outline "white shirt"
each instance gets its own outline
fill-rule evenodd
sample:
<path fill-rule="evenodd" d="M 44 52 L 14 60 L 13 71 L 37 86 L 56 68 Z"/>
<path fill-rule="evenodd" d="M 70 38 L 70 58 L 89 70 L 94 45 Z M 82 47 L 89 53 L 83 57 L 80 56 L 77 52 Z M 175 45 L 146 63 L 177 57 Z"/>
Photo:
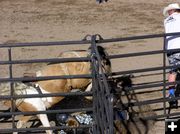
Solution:
<path fill-rule="evenodd" d="M 167 17 L 164 21 L 165 33 L 171 33 L 180 32 L 180 13 L 174 12 L 174 13 Z M 177 36 L 179 37 L 175 36 L 168 36 L 167 39 L 167 46 L 166 46 L 168 50 L 171 49 L 176 49 L 180 48 L 180 35 Z"/>

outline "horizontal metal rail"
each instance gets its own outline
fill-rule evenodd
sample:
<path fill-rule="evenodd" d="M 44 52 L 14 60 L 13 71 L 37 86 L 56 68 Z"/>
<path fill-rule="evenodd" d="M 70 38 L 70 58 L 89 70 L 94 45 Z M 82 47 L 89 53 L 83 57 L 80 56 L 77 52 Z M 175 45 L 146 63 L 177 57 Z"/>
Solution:
<path fill-rule="evenodd" d="M 175 36 L 180 35 L 180 32 L 177 32 L 173 33 L 168 33 L 164 34 L 166 33 L 158 34 L 152 34 L 137 36 L 126 37 L 120 38 L 116 38 L 108 39 L 98 40 L 97 43 L 105 43 L 118 42 L 129 41 L 134 40 L 149 39 L 156 38 L 160 38 L 168 36 Z"/>
<path fill-rule="evenodd" d="M 29 132 L 27 131 L 32 132 L 41 132 L 47 130 L 59 130 L 70 129 L 74 129 L 85 128 L 83 129 L 87 128 L 91 128 L 93 126 L 91 125 L 81 125 L 78 127 L 74 127 L 62 126 L 48 127 L 33 128 L 17 128 L 19 129 L 14 128 L 10 129 L 0 129 L 0 132 L 8 133 L 17 132 Z"/>
<path fill-rule="evenodd" d="M 180 49 L 172 49 L 170 50 L 160 50 L 148 51 L 142 52 L 130 53 L 124 54 L 110 55 L 107 57 L 110 59 L 122 58 L 133 57 L 141 56 L 150 55 L 148 56 L 159 54 L 168 53 L 172 52 L 170 53 L 175 52 L 180 52 Z"/>
<path fill-rule="evenodd" d="M 73 62 L 89 62 L 90 60 L 90 58 L 86 57 L 83 57 L 79 58 L 59 58 L 45 59 L 41 59 L 27 60 L 19 60 L 5 61 L 0 61 L 0 65 L 4 65 L 15 64 L 24 64 L 39 63 L 46 63 L 44 62 L 49 63 L 55 63 L 53 64 L 58 63 Z"/>
<path fill-rule="evenodd" d="M 163 98 L 148 100 L 135 102 L 131 102 L 124 104 L 126 107 L 140 106 L 145 105 L 158 103 L 167 102 L 174 100 L 180 100 L 180 97 L 176 97 L 172 99 L 167 98 Z"/>
<path fill-rule="evenodd" d="M 166 51 L 161 50 L 158 50 L 154 51 L 150 51 L 144 52 L 130 53 L 124 54 L 110 55 L 107 57 L 110 59 L 123 58 L 131 57 L 140 56 L 151 55 L 160 54 L 166 52 Z"/>
<path fill-rule="evenodd" d="M 25 43 L 10 43 L 0 44 L 0 48 L 18 47 L 22 47 L 43 46 L 47 46 L 64 45 L 71 45 L 90 44 L 91 42 L 91 40 L 87 40 L 84 38 L 83 40 L 79 41 L 65 41 L 49 42 L 35 42 L 27 43 L 29 42 Z M 157 38 L 169 36 L 173 36 L 173 35 L 175 36 L 180 35 L 180 32 L 175 32 L 177 33 L 169 33 L 163 34 L 165 33 L 159 34 L 154 34 L 146 35 L 136 36 L 128 37 L 118 38 L 108 39 L 104 39 L 96 40 L 96 43 L 103 43 L 118 42 L 134 40 L 146 39 Z"/>
<path fill-rule="evenodd" d="M 27 95 L 29 94 L 25 95 L 12 95 L 14 96 L 6 95 L 2 95 L 4 96 L 0 95 L 0 100 L 7 100 L 12 99 L 16 100 L 16 99 L 31 98 L 35 98 L 50 97 L 56 97 L 61 96 L 65 97 L 72 96 L 90 96 L 92 95 L 92 91 L 88 91 L 90 92 L 76 92 L 62 93 L 54 93 L 40 94 L 31 94 Z"/>
<path fill-rule="evenodd" d="M 7 78 L 0 78 L 0 82 L 23 82 L 21 81 L 26 82 L 41 81 L 49 80 L 62 79 L 76 79 L 74 78 L 79 79 L 85 78 L 87 79 L 92 78 L 90 74 L 88 75 L 89 74 L 85 74 L 83 75 L 68 75 L 54 76 L 35 77 L 21 77 Z"/>
<path fill-rule="evenodd" d="M 164 69 L 171 69 L 172 67 L 172 66 L 166 66 L 167 67 L 162 66 L 158 66 L 158 67 L 147 68 L 141 69 L 130 70 L 126 71 L 112 72 L 112 74 L 110 74 L 111 76 L 122 75 L 128 74 L 139 73 L 145 72 L 158 71 L 162 71 Z M 173 66 L 174 67 L 178 67 L 176 68 L 180 67 L 180 65 L 175 65 L 177 66 Z"/>
<path fill-rule="evenodd" d="M 180 112 L 174 112 L 176 113 L 164 114 L 158 115 L 143 117 L 135 117 L 132 119 L 136 120 L 140 119 L 147 120 L 156 120 L 160 118 L 162 118 L 166 119 L 168 117 L 179 116 L 180 114 Z"/>
<path fill-rule="evenodd" d="M 88 108 L 84 108 L 72 109 L 65 109 L 53 110 L 39 111 L 25 112 L 12 112 L 4 113 L 0 113 L 0 116 L 4 116 L 17 115 L 33 115 L 42 114 L 46 114 L 61 113 L 66 113 L 81 112 L 92 112 L 93 108 L 92 110 L 92 107 Z"/>
<path fill-rule="evenodd" d="M 27 43 L 29 42 L 25 43 L 10 43 L 0 44 L 0 48 L 4 48 L 15 47 L 13 48 L 18 47 L 31 47 L 35 46 L 33 47 L 44 46 L 50 46 L 65 45 L 76 45 L 85 44 L 89 44 L 92 42 L 88 40 L 83 40 L 81 41 L 64 41 L 50 42 L 35 42 Z"/>

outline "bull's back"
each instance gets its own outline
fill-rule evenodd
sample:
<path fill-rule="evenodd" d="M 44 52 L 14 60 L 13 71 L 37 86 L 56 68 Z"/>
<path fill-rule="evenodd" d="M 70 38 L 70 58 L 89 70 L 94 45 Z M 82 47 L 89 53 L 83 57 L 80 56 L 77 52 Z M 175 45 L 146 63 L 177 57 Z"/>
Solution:
<path fill-rule="evenodd" d="M 63 92 L 67 92 L 67 90 L 69 91 L 68 87 L 67 86 L 67 80 L 65 79 L 53 79 L 55 80 L 51 80 L 39 81 L 37 82 L 40 87 L 45 90 L 52 93 Z M 45 77 L 50 76 L 59 76 L 66 75 L 62 67 L 58 64 L 53 64 L 51 65 L 45 66 L 43 69 L 37 72 L 37 76 Z"/>
<path fill-rule="evenodd" d="M 68 71 L 69 73 L 69 75 L 81 75 L 90 74 L 90 62 L 86 62 L 82 61 L 83 62 L 75 62 L 65 63 Z M 61 55 L 60 56 L 64 58 L 77 58 L 86 57 L 88 56 L 88 52 L 86 51 L 66 51 L 68 52 L 61 53 Z M 77 88 L 81 89 L 85 87 L 89 84 L 91 80 L 90 79 L 86 79 L 82 78 L 84 79 L 71 79 L 71 82 L 72 86 L 74 89 Z"/>

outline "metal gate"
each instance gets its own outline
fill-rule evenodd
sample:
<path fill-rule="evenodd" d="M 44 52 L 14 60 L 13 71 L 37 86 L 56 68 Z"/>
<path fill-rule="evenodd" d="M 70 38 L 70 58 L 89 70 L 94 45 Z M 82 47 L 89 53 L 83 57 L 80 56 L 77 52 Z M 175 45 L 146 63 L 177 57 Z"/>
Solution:
<path fill-rule="evenodd" d="M 12 118 L 11 122 L 13 127 L 7 129 L 3 128 L 0 129 L 0 132 L 4 133 L 8 133 L 16 131 L 19 132 L 25 132 L 29 131 L 34 132 L 39 132 L 43 130 L 50 130 L 48 129 L 56 130 L 67 129 L 67 126 L 56 126 L 49 128 L 26 128 L 16 129 L 15 122 L 16 122 L 15 115 L 27 115 L 43 113 L 69 113 L 81 111 L 89 111 L 93 112 L 93 124 L 89 125 L 82 125 L 78 128 L 92 128 L 94 134 L 112 134 L 114 129 L 113 126 L 113 106 L 111 100 L 111 96 L 106 76 L 103 71 L 100 63 L 101 63 L 97 49 L 96 44 L 102 44 L 116 42 L 124 42 L 128 41 L 149 39 L 156 38 L 163 38 L 164 44 L 163 50 L 147 51 L 134 53 L 122 54 L 110 55 L 108 59 L 114 59 L 128 57 L 134 57 L 150 55 L 162 54 L 163 60 L 163 66 L 150 67 L 141 69 L 129 70 L 113 72 L 110 74 L 114 77 L 128 74 L 147 73 L 147 72 L 160 71 L 162 72 L 163 79 L 161 81 L 147 84 L 134 85 L 130 88 L 126 88 L 126 91 L 139 91 L 143 89 L 154 87 L 163 87 L 163 97 L 142 101 L 133 102 L 129 102 L 124 104 L 127 108 L 152 104 L 162 103 L 163 105 L 161 114 L 153 116 L 145 116 L 142 120 L 153 120 L 164 119 L 174 117 L 179 117 L 180 113 L 179 112 L 167 113 L 168 107 L 166 103 L 171 100 L 166 97 L 166 86 L 173 83 L 168 83 L 166 78 L 167 69 L 173 68 L 166 65 L 166 54 L 167 52 L 165 48 L 166 44 L 166 36 L 179 35 L 180 33 L 174 33 L 170 34 L 160 34 L 150 35 L 136 36 L 124 38 L 103 39 L 98 35 L 92 35 L 90 41 L 86 38 L 81 41 L 75 41 L 53 42 L 47 42 L 27 43 L 5 44 L 0 44 L 0 48 L 8 48 L 9 55 L 9 59 L 6 61 L 0 61 L 0 65 L 9 65 L 9 78 L 1 78 L 0 82 L 10 82 L 12 83 L 18 81 L 34 81 L 38 80 L 61 79 L 86 78 L 91 78 L 93 83 L 93 92 L 73 93 L 60 93 L 54 94 L 25 96 L 21 95 L 15 96 L 13 93 L 13 88 L 11 87 L 11 96 L 0 96 L 0 100 L 6 99 L 10 99 L 14 104 L 14 99 L 21 98 L 26 98 L 56 96 L 82 96 L 93 95 L 93 102 L 92 107 L 85 107 L 73 109 L 65 109 L 51 110 L 35 112 L 21 112 L 15 111 L 15 107 L 12 105 L 10 112 L 1 112 L 0 115 L 3 118 L 7 116 Z M 13 74 L 12 67 L 15 64 L 48 62 L 52 62 L 56 63 L 59 62 L 73 62 L 73 61 L 77 62 L 86 61 L 91 61 L 91 67 L 92 71 L 91 75 L 62 76 L 44 77 L 33 78 L 13 77 L 12 72 Z M 50 59 L 20 60 L 13 60 L 11 54 L 12 49 L 18 47 L 41 46 L 66 45 L 76 45 L 78 44 L 91 44 L 91 55 L 89 58 L 85 57 L 81 58 L 72 58 L 58 59 L 56 58 Z M 137 119 L 142 117 L 133 117 L 133 120 Z M 180 97 L 174 98 L 179 101 Z M 180 51 L 178 50 L 171 50 L 174 51 Z M 153 111 L 159 110 L 158 108 Z M 180 83 L 177 80 L 176 83 Z M 1 121 L 0 123 L 6 123 Z"/>
<path fill-rule="evenodd" d="M 7 61 L 0 61 L 0 65 L 9 65 L 9 78 L 1 78 L 0 83 L 9 82 L 11 83 L 11 91 L 10 95 L 4 96 L 1 95 L 0 98 L 2 100 L 6 99 L 7 100 L 11 100 L 12 106 L 10 111 L 6 110 L 5 111 L 1 110 L 0 117 L 0 124 L 11 123 L 11 127 L 5 128 L 7 127 L 0 127 L 0 133 L 24 132 L 38 133 L 42 132 L 46 130 L 54 130 L 73 129 L 88 128 L 93 130 L 93 133 L 100 134 L 102 133 L 111 134 L 113 133 L 113 120 L 111 115 L 113 110 L 112 105 L 109 98 L 110 94 L 107 81 L 101 65 L 101 60 L 98 53 L 97 48 L 97 43 L 96 45 L 98 35 L 90 36 L 90 41 L 87 39 L 89 36 L 85 37 L 82 41 L 75 41 L 53 42 L 46 42 L 28 43 L 0 44 L 0 48 L 8 48 L 8 57 L 9 57 Z M 12 87 L 13 82 L 22 82 L 20 81 L 28 82 L 45 80 L 62 79 L 72 79 L 75 78 L 86 78 L 92 79 L 93 91 L 89 92 L 61 93 L 43 94 L 35 95 L 15 95 L 14 92 L 13 85 Z M 34 78 L 18 77 L 13 77 L 13 65 L 20 64 L 25 64 L 49 62 L 53 63 L 74 62 L 81 62 L 83 61 L 91 61 L 92 74 L 83 75 L 65 76 L 38 77 Z M 72 113 L 75 112 L 93 112 L 93 123 L 89 125 L 81 125 L 78 127 L 73 127 L 69 128 L 68 126 L 56 126 L 48 128 L 42 127 L 24 128 L 16 129 L 16 120 L 15 116 L 20 115 L 26 115 L 47 114 L 68 113 Z M 74 58 L 61 58 L 43 59 L 21 60 L 13 60 L 12 56 L 12 52 L 14 48 L 22 47 L 41 46 L 67 45 L 76 45 L 79 44 L 84 44 L 86 45 L 91 44 L 91 53 L 90 57 Z M 48 109 L 47 111 L 29 112 L 21 112 L 16 110 L 15 104 L 15 100 L 21 98 L 35 98 L 39 97 L 58 96 L 88 96 L 93 95 L 93 103 L 92 107 L 85 107 L 69 109 Z M 73 132 L 76 133 L 76 131 Z"/>

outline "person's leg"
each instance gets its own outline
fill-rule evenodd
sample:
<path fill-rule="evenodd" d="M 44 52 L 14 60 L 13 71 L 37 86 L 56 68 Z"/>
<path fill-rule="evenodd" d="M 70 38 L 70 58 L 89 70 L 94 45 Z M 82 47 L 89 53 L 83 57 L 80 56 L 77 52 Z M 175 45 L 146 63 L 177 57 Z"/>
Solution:
<path fill-rule="evenodd" d="M 171 65 L 172 67 L 169 73 L 168 77 L 168 81 L 170 84 L 168 86 L 168 96 L 170 99 L 175 98 L 175 89 L 176 85 L 175 87 L 176 84 L 174 83 L 176 80 L 177 68 L 175 66 L 179 63 L 180 63 L 178 58 L 180 57 L 177 58 L 177 55 L 175 54 L 173 55 L 172 55 L 168 57 L 170 67 Z M 169 101 L 170 108 L 171 107 L 177 107 L 178 103 L 177 100 L 173 100 Z"/>
<path fill-rule="evenodd" d="M 168 92 L 168 98 L 170 99 L 175 98 L 175 83 L 172 82 L 175 82 L 176 80 L 176 74 L 177 73 L 173 72 L 174 73 L 170 72 L 168 78 L 168 82 L 172 83 L 172 84 L 169 85 Z M 178 101 L 176 100 L 171 100 L 169 101 L 169 105 L 172 109 L 173 107 L 176 108 L 178 107 Z"/>
<path fill-rule="evenodd" d="M 174 72 L 170 72 L 168 78 L 168 82 L 171 83 L 173 83 L 169 85 L 169 90 L 172 89 L 176 90 L 175 89 L 175 83 L 174 83 L 176 80 L 176 73 Z"/>
<path fill-rule="evenodd" d="M 168 80 L 168 82 L 172 83 L 170 82 L 175 82 L 176 80 L 176 73 L 169 73 Z"/>

